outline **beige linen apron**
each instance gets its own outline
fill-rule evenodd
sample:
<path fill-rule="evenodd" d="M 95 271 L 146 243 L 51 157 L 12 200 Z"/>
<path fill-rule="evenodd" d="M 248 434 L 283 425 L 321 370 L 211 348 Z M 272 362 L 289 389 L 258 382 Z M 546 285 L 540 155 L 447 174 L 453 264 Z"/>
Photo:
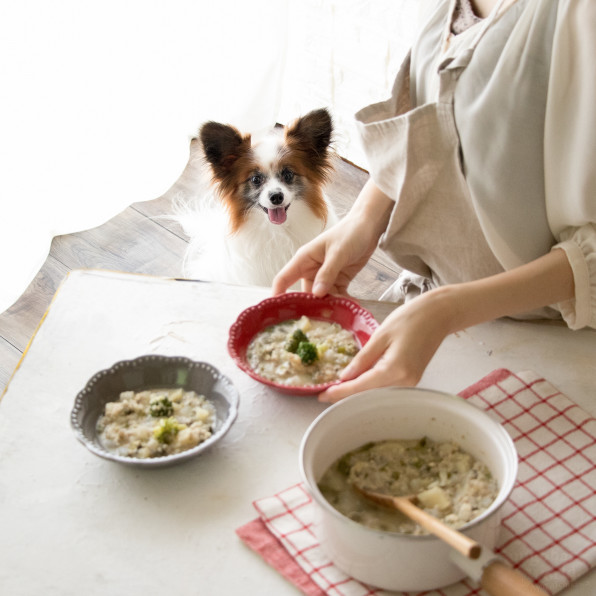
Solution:
<path fill-rule="evenodd" d="M 389 224 L 378 245 L 401 267 L 426 279 L 423 290 L 431 286 L 468 281 L 502 272 L 503 268 L 492 252 L 481 229 L 462 168 L 460 142 L 455 123 L 453 102 L 455 87 L 459 77 L 469 63 L 479 41 L 504 6 L 502 0 L 480 25 L 470 46 L 454 58 L 447 56 L 439 66 L 439 91 L 437 101 L 417 107 L 411 106 L 410 87 L 410 53 L 405 59 L 396 78 L 391 99 L 365 108 L 355 115 L 371 165 L 371 175 L 378 187 L 395 200 Z M 449 32 L 444 32 L 445 46 L 449 43 Z M 450 25 L 453 3 L 447 19 Z"/>

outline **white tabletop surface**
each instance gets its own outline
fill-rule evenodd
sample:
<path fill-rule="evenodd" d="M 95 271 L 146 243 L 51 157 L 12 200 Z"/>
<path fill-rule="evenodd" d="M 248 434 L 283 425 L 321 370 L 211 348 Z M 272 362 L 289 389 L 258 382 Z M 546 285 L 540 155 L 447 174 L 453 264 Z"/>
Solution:
<path fill-rule="evenodd" d="M 325 407 L 313 398 L 284 396 L 259 385 L 235 366 L 226 350 L 228 328 L 243 309 L 270 295 L 268 290 L 95 271 L 71 272 L 57 294 L 0 402 L 0 593 L 12 596 L 129 595 L 157 596 L 165 593 L 189 595 L 299 594 L 297 590 L 245 546 L 235 534 L 235 529 L 256 517 L 251 501 L 275 493 L 299 481 L 298 448 L 306 428 Z M 95 372 L 116 362 L 148 353 L 178 355 L 209 361 L 232 379 L 242 396 L 238 419 L 226 437 L 207 453 L 181 466 L 149 471 L 126 467 L 95 457 L 77 442 L 68 420 L 75 396 Z M 419 386 L 457 393 L 497 368 L 537 371 L 589 413 L 596 416 L 596 332 L 589 330 L 573 332 L 562 326 L 504 320 L 480 325 L 447 338 L 429 366 Z M 592 571 L 564 592 L 565 596 L 596 595 L 596 574 Z M 390 305 L 368 302 L 367 306 L 380 321 L 390 311 Z"/>

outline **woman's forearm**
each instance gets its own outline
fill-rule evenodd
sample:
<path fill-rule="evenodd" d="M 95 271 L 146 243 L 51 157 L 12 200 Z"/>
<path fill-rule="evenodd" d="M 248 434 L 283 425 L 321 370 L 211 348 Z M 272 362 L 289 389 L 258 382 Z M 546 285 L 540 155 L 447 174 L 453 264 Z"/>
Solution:
<path fill-rule="evenodd" d="M 436 298 L 439 304 L 442 299 L 445 304 L 449 304 L 449 315 L 448 332 L 454 332 L 479 323 L 505 316 L 513 316 L 571 299 L 575 297 L 573 274 L 565 252 L 560 249 L 555 249 L 546 255 L 512 270 L 476 281 L 438 288 Z"/>
<path fill-rule="evenodd" d="M 349 215 L 365 221 L 367 226 L 370 230 L 372 235 L 378 239 L 386 229 L 395 203 L 391 198 L 386 195 L 369 179 L 360 192 L 351 209 Z"/>
<path fill-rule="evenodd" d="M 427 292 L 395 309 L 381 324 L 367 343 L 342 373 L 342 382 L 329 388 L 318 397 L 321 401 L 334 402 L 347 396 L 375 387 L 390 386 L 413 386 L 417 384 L 434 354 L 447 335 L 474 325 L 500 317 L 518 314 L 574 298 L 574 285 L 572 272 L 564 250 L 558 249 L 528 264 L 507 272 L 476 281 L 444 286 Z"/>

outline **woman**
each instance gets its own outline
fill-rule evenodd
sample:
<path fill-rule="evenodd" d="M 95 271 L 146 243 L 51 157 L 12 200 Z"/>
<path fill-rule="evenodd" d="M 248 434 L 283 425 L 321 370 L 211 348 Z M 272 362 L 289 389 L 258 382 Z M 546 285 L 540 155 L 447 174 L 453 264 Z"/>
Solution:
<path fill-rule="evenodd" d="M 372 175 L 346 217 L 339 224 L 301 249 L 274 280 L 273 293 L 281 293 L 302 277 L 304 289 L 317 295 L 347 293 L 348 284 L 365 264 L 378 244 L 403 268 L 424 279 L 423 291 L 416 299 L 407 301 L 388 317 L 342 375 L 344 382 L 319 395 L 319 400 L 332 402 L 371 387 L 416 384 L 443 339 L 452 332 L 502 316 L 563 318 L 570 328 L 596 327 L 596 113 L 596 67 L 596 4 L 590 0 L 439 0 L 397 77 L 390 100 L 362 109 L 356 116 Z M 408 294 L 411 285 L 407 275 L 400 291 Z M 475 16 L 466 18 L 472 8 Z"/>

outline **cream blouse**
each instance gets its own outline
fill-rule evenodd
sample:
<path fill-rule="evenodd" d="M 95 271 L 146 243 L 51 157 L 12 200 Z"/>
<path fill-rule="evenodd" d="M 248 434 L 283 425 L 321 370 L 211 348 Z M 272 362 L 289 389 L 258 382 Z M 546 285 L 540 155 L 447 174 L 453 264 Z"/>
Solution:
<path fill-rule="evenodd" d="M 464 170 L 482 229 L 494 254 L 506 270 L 537 258 L 555 248 L 564 249 L 573 270 L 576 299 L 556 305 L 570 328 L 596 327 L 596 4 L 593 0 L 519 0 L 506 8 L 491 26 L 476 48 L 472 60 L 458 81 L 454 102 L 455 118 L 461 141 Z M 445 51 L 455 54 L 465 51 L 473 41 L 475 26 L 455 37 L 456 41 L 446 50 L 442 42 L 450 0 L 438 0 L 412 52 L 411 91 L 413 106 L 436 101 L 436 66 L 445 56 Z"/>

